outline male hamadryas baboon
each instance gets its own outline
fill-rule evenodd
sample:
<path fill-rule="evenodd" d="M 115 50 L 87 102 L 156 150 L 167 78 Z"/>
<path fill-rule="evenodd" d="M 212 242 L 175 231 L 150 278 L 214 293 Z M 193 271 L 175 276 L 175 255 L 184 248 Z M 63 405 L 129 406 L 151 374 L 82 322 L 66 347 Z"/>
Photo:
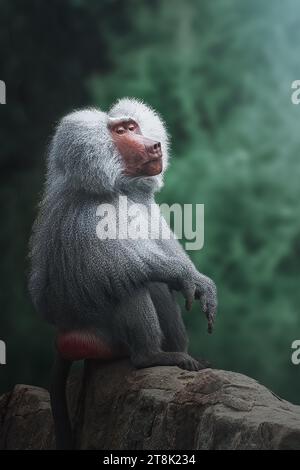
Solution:
<path fill-rule="evenodd" d="M 66 420 L 66 408 L 62 392 L 71 362 L 78 359 L 100 358 L 105 360 L 128 355 L 136 367 L 175 365 L 188 370 L 198 370 L 204 367 L 204 363 L 191 357 L 187 352 L 188 341 L 180 310 L 173 291 L 181 291 L 186 299 L 186 305 L 189 309 L 194 299 L 199 299 L 208 320 L 208 330 L 212 330 L 216 309 L 216 289 L 212 280 L 198 271 L 171 232 L 170 239 L 99 239 L 96 233 L 98 205 L 106 203 L 117 207 L 119 195 L 127 196 L 128 204 L 141 203 L 147 208 L 154 204 L 154 194 L 161 186 L 168 159 L 168 139 L 164 125 L 157 113 L 140 101 L 126 98 L 120 100 L 106 113 L 96 109 L 77 110 L 63 118 L 59 124 L 50 146 L 45 188 L 37 219 L 34 225 L 30 248 L 31 267 L 29 287 L 35 308 L 57 329 L 58 334 L 56 343 L 58 354 L 53 380 L 51 398 L 56 427 L 57 446 L 61 448 L 70 446 L 71 432 Z"/>

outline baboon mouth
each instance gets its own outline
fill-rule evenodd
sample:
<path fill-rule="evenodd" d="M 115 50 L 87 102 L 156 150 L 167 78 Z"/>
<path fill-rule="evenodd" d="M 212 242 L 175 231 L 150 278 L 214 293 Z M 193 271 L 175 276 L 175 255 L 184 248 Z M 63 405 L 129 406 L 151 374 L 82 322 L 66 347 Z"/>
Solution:
<path fill-rule="evenodd" d="M 143 164 L 146 165 L 150 163 L 157 162 L 161 162 L 162 160 L 162 156 L 158 156 L 154 157 L 150 159 L 146 162 Z"/>
<path fill-rule="evenodd" d="M 162 157 L 161 156 L 158 156 L 151 158 L 146 162 L 143 165 L 143 170 L 142 170 L 145 174 L 145 176 L 153 176 L 157 175 L 161 173 L 163 169 Z"/>

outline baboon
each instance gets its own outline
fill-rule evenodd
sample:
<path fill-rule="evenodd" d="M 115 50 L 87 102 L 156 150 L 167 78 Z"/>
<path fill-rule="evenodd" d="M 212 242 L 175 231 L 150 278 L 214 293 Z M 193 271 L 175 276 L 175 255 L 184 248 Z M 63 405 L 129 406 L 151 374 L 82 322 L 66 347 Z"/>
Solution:
<path fill-rule="evenodd" d="M 65 393 L 65 384 L 71 363 L 75 360 L 96 358 L 105 360 L 128 356 L 136 368 L 166 365 L 175 365 L 188 370 L 200 370 L 206 363 L 193 358 L 187 353 L 188 341 L 180 310 L 175 297 L 175 291 L 182 291 L 186 301 L 186 308 L 190 309 L 194 299 L 199 299 L 208 321 L 208 331 L 212 330 L 217 306 L 216 287 L 212 280 L 198 271 L 162 218 L 160 222 L 169 233 L 169 239 L 99 239 L 96 233 L 97 209 L 101 203 L 116 207 L 120 195 L 128 197 L 128 204 L 143 204 L 147 211 L 154 202 L 154 193 L 162 187 L 164 171 L 167 167 L 169 143 L 164 124 L 156 112 L 138 100 L 125 98 L 118 101 L 107 113 L 96 109 L 87 109 L 73 112 L 62 119 L 57 128 L 49 148 L 45 188 L 30 242 L 31 268 L 29 282 L 29 289 L 36 310 L 57 329 L 57 355 L 51 390 L 51 400 L 56 430 L 57 448 L 71 448 L 72 434 L 67 412 Z"/>

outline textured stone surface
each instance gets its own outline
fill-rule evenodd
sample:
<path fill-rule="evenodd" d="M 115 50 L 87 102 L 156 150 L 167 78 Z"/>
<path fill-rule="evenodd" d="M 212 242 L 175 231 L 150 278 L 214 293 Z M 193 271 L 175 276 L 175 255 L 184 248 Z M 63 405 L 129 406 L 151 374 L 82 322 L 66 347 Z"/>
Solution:
<path fill-rule="evenodd" d="M 198 372 L 188 372 L 175 367 L 161 367 L 139 370 L 135 370 L 125 361 L 100 367 L 95 363 L 91 363 L 86 374 L 86 381 L 82 393 L 85 397 L 81 411 L 81 420 L 77 425 L 78 445 L 82 448 L 105 449 L 300 449 L 300 408 L 276 397 L 273 393 L 252 379 L 237 373 L 208 369 Z"/>
<path fill-rule="evenodd" d="M 16 385 L 12 392 L 5 394 L 0 397 L 0 449 L 14 450 L 23 449 L 54 449 L 53 423 L 50 407 L 49 393 L 46 390 L 36 387 L 24 385 Z"/>
<path fill-rule="evenodd" d="M 126 360 L 102 365 L 96 362 L 90 362 L 86 370 L 83 382 L 78 374 L 70 380 L 69 394 L 78 447 L 84 449 L 146 449 L 151 450 L 172 449 L 300 449 L 300 408 L 281 399 L 252 379 L 237 373 L 208 369 L 198 372 L 188 372 L 175 367 L 158 367 L 140 370 L 133 369 Z M 19 449 L 40 449 L 53 448 L 53 427 L 50 410 L 48 392 L 38 388 L 19 385 L 15 387 L 12 393 L 2 396 L 0 400 L 0 448 Z"/>

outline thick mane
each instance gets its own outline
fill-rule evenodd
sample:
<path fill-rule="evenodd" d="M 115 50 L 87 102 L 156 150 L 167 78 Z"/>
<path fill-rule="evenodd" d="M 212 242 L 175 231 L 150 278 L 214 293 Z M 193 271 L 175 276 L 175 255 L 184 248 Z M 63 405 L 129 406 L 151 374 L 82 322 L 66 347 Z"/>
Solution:
<path fill-rule="evenodd" d="M 51 143 L 48 159 L 48 166 L 46 188 L 57 187 L 57 182 L 71 189 L 81 189 L 87 192 L 97 194 L 120 192 L 130 193 L 137 189 L 147 192 L 154 192 L 163 185 L 163 174 L 151 177 L 139 177 L 131 178 L 124 176 L 122 160 L 113 142 L 107 126 L 109 119 L 129 117 L 137 121 L 144 135 L 148 137 L 161 142 L 163 157 L 163 173 L 167 166 L 168 158 L 168 137 L 162 120 L 155 111 L 142 102 L 135 99 L 124 98 L 120 100 L 106 113 L 94 108 L 74 111 L 63 118 L 60 122 Z"/>
<path fill-rule="evenodd" d="M 107 125 L 108 118 L 107 114 L 95 109 L 86 109 L 88 110 L 76 111 L 64 117 L 59 124 L 52 141 L 48 158 L 48 169 L 47 176 L 48 186 L 52 186 L 59 178 L 65 186 L 75 189 L 82 189 L 89 193 L 98 194 L 115 191 L 118 186 L 122 173 L 122 163 L 117 151 L 114 146 Z"/>

